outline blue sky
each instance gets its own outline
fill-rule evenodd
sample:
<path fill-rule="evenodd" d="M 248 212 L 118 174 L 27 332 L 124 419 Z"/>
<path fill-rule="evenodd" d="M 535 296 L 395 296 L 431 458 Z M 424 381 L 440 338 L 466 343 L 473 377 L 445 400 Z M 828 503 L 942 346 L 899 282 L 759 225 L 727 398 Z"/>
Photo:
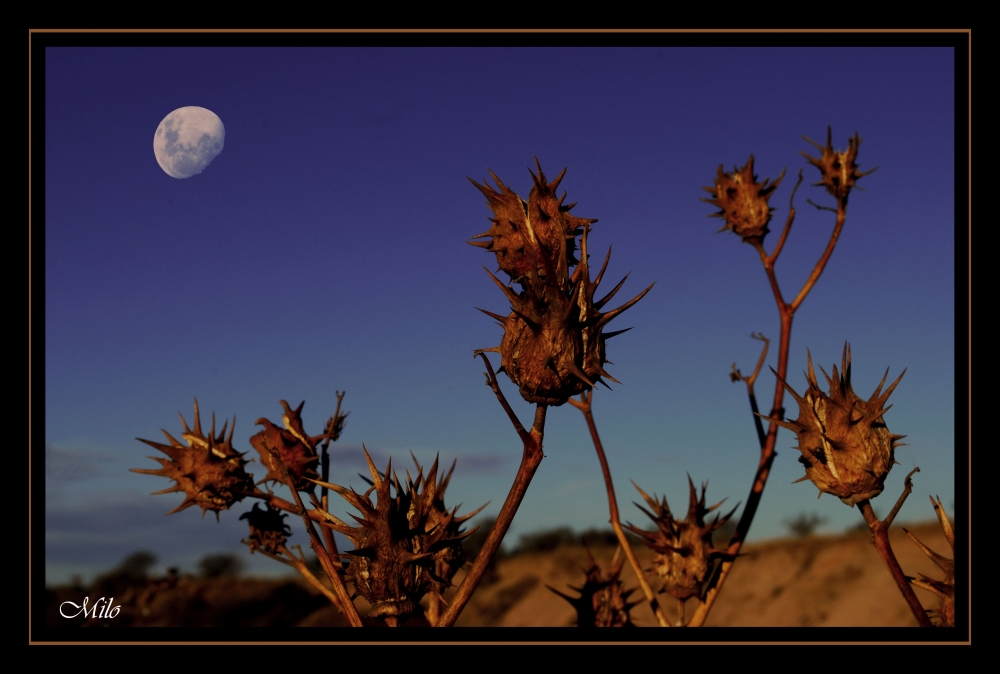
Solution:
<path fill-rule="evenodd" d="M 801 391 L 807 350 L 828 370 L 851 341 L 855 388 L 866 397 L 889 366 L 891 379 L 907 367 L 886 419 L 890 431 L 909 435 L 875 510 L 887 512 L 912 466 L 921 466 L 901 521 L 930 519 L 929 493 L 954 503 L 955 224 L 954 219 L 954 52 L 946 47 L 670 47 L 658 47 L 49 48 L 45 55 L 45 556 L 49 582 L 108 568 L 136 549 L 149 549 L 166 565 L 190 567 L 205 553 L 234 550 L 257 572 L 285 570 L 241 547 L 248 501 L 203 522 L 197 507 L 166 517 L 181 495 L 149 496 L 168 482 L 127 469 L 157 467 L 137 437 L 160 440 L 162 428 L 177 436 L 196 396 L 204 413 L 237 420 L 234 446 L 247 451 L 257 417 L 281 418 L 280 399 L 304 404 L 306 430 L 318 434 L 345 389 L 349 423 L 333 454 L 331 481 L 361 488 L 362 442 L 381 464 L 408 465 L 410 450 L 423 462 L 458 460 L 446 503 L 496 514 L 517 469 L 521 446 L 471 351 L 499 344 L 501 329 L 474 307 L 505 314 L 509 305 L 482 268 L 496 268 L 492 256 L 464 242 L 489 227 L 490 210 L 466 176 L 482 182 L 490 170 L 526 198 L 535 156 L 550 178 L 567 168 L 561 187 L 579 217 L 598 218 L 588 245 L 596 258 L 614 245 L 607 276 L 613 283 L 629 271 L 622 302 L 656 280 L 655 288 L 612 326 L 636 328 L 608 344 L 609 372 L 624 383 L 595 393 L 594 408 L 625 519 L 645 525 L 630 479 L 684 509 L 688 479 L 709 480 L 708 500 L 745 501 L 759 454 L 744 387 L 728 380 L 731 362 L 751 371 L 759 353 L 753 330 L 778 340 L 778 313 L 756 252 L 707 216 L 716 209 L 700 201 L 721 163 L 729 171 L 753 154 L 760 178 L 789 174 L 771 201 L 779 232 L 797 170 L 804 169 L 795 228 L 776 268 L 786 296 L 796 293 L 826 244 L 834 218 L 805 202 L 831 203 L 800 151 L 815 152 L 800 133 L 822 142 L 830 124 L 837 149 L 856 131 L 863 137 L 858 160 L 862 170 L 880 167 L 851 196 L 847 224 L 826 272 L 795 317 L 789 382 Z M 603 526 L 608 520 L 601 472 L 581 414 L 569 405 L 549 410 L 544 459 L 506 541 L 538 528 Z M 861 521 L 858 512 L 796 480 L 802 473 L 792 433 L 781 431 L 772 473 L 750 540 L 784 535 L 786 519 L 814 511 L 836 532 Z M 152 136 L 162 118 L 182 105 L 209 108 L 226 124 L 225 149 L 203 173 L 180 181 L 165 174 L 153 157 Z M 526 423 L 533 409 L 501 375 L 507 397 Z M 768 408 L 775 380 L 765 368 L 756 389 Z M 298 527 L 292 541 L 308 545 Z"/>

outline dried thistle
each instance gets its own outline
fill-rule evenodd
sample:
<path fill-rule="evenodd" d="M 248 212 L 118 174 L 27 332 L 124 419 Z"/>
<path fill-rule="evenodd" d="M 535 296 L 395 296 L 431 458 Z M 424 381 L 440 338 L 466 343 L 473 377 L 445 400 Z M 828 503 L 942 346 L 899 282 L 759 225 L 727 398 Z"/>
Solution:
<path fill-rule="evenodd" d="M 462 517 L 457 517 L 458 506 L 449 511 L 444 508 L 443 497 L 455 465 L 443 477 L 439 477 L 437 457 L 426 477 L 418 463 L 416 479 L 408 474 L 405 488 L 393 472 L 390 460 L 384 476 L 377 471 L 366 449 L 365 454 L 374 485 L 363 494 L 334 484 L 316 481 L 320 485 L 336 492 L 361 513 L 362 517 L 352 516 L 360 526 L 352 527 L 328 514 L 329 527 L 345 535 L 354 543 L 355 549 L 345 552 L 352 558 L 347 570 L 348 579 L 353 581 L 357 592 L 373 605 L 368 617 L 401 618 L 419 611 L 419 601 L 429 592 L 443 593 L 465 561 L 461 541 L 479 527 L 463 532 L 460 525 L 478 513 L 480 509 Z M 369 496 L 374 492 L 377 499 L 373 502 Z"/>
<path fill-rule="evenodd" d="M 739 504 L 725 516 L 716 515 L 711 523 L 706 524 L 705 516 L 719 507 L 726 499 L 706 508 L 705 493 L 707 483 L 703 484 L 700 499 L 689 475 L 689 507 L 685 520 L 675 520 L 664 496 L 659 502 L 633 483 L 653 512 L 635 504 L 657 524 L 657 531 L 648 532 L 631 525 L 625 527 L 641 536 L 644 543 L 656 553 L 653 560 L 653 568 L 662 581 L 662 590 L 682 601 L 701 594 L 704 583 L 716 560 L 731 558 L 725 550 L 715 549 L 712 545 L 712 534 L 731 518 Z"/>
<path fill-rule="evenodd" d="M 210 433 L 205 437 L 201 427 L 198 403 L 194 400 L 194 430 L 190 429 L 181 414 L 180 416 L 184 430 L 182 437 L 187 444 L 183 444 L 171 436 L 166 430 L 162 430 L 170 445 L 138 438 L 142 442 L 165 453 L 170 458 L 150 457 L 161 464 L 162 469 L 131 469 L 131 472 L 163 476 L 175 481 L 175 486 L 153 493 L 160 494 L 183 491 L 186 495 L 185 501 L 167 514 L 173 514 L 194 505 L 201 507 L 204 516 L 205 511 L 212 510 L 217 514 L 244 498 L 242 492 L 253 490 L 253 479 L 243 468 L 248 462 L 242 458 L 244 454 L 236 451 L 232 445 L 232 438 L 235 427 L 235 416 L 227 437 L 228 420 L 223 426 L 219 434 L 215 435 L 215 417 L 213 412 Z"/>
<path fill-rule="evenodd" d="M 903 376 L 906 370 L 882 393 L 882 388 L 888 374 L 888 369 L 869 400 L 863 401 L 851 388 L 851 357 L 849 345 L 845 343 L 840 374 L 834 364 L 832 379 L 821 367 L 830 389 L 829 395 L 822 392 L 817 383 L 811 357 L 808 353 L 808 388 L 804 397 L 799 395 L 785 382 L 780 382 L 799 404 L 799 416 L 795 421 L 771 420 L 795 432 L 798 436 L 799 462 L 805 466 L 806 475 L 795 482 L 810 479 L 820 491 L 834 495 L 850 506 L 879 495 L 890 470 L 895 463 L 894 450 L 905 436 L 890 433 L 882 417 L 889 408 L 885 403 Z"/>
<path fill-rule="evenodd" d="M 932 616 L 937 618 L 937 626 L 955 626 L 955 576 L 954 553 L 954 531 L 941 502 L 940 498 L 930 497 L 931 502 L 937 516 L 946 539 L 952 551 L 952 559 L 947 558 L 935 552 L 921 542 L 912 534 L 904 528 L 907 534 L 922 551 L 944 572 L 945 576 L 942 581 L 934 580 L 922 574 L 920 579 L 911 579 L 912 584 L 936 594 L 940 599 L 939 610 L 931 612 Z"/>
<path fill-rule="evenodd" d="M 292 531 L 284 521 L 287 516 L 277 509 L 266 503 L 266 509 L 261 510 L 258 503 L 254 503 L 252 510 L 243 514 L 239 519 L 248 521 L 250 531 L 248 539 L 244 541 L 250 548 L 251 554 L 259 548 L 276 556 L 280 553 Z"/>
<path fill-rule="evenodd" d="M 635 627 L 629 612 L 638 603 L 627 601 L 635 589 L 624 590 L 620 575 L 625 558 L 615 556 L 606 574 L 597 564 L 589 548 L 586 548 L 590 563 L 589 567 L 583 570 L 586 577 L 583 586 L 569 588 L 581 594 L 575 598 L 546 585 L 548 589 L 568 601 L 578 611 L 577 627 Z"/>
<path fill-rule="evenodd" d="M 590 281 L 586 244 L 590 225 L 597 220 L 574 217 L 569 211 L 576 204 L 562 205 L 566 195 L 558 199 L 555 193 L 565 171 L 549 184 L 536 160 L 537 174 L 530 172 L 534 183 L 526 203 L 490 172 L 500 191 L 469 179 L 485 196 L 494 216 L 491 229 L 472 238 L 489 238 L 489 241 L 469 242 L 495 254 L 498 266 L 523 288 L 519 293 L 489 273 L 510 301 L 512 313 L 505 317 L 482 309 L 505 329 L 501 346 L 481 350 L 501 353 L 502 366 L 527 402 L 560 406 L 570 397 L 590 388 L 603 377 L 618 382 L 604 370 L 606 340 L 626 330 L 602 334 L 602 329 L 614 318 L 639 301 L 653 285 L 619 308 L 603 313 L 599 311 L 621 288 L 625 278 L 605 298 L 595 301 L 594 294 L 610 258 L 610 249 L 596 280 Z M 581 237 L 581 260 L 575 259 L 576 237 Z"/>
<path fill-rule="evenodd" d="M 769 231 L 767 226 L 774 210 L 768 204 L 769 199 L 784 177 L 784 170 L 773 183 L 766 179 L 761 183 L 756 182 L 758 177 L 753 173 L 754 158 L 751 154 L 747 163 L 743 168 L 736 167 L 732 173 L 726 174 L 720 164 L 713 186 L 702 188 L 713 195 L 713 199 L 701 198 L 706 202 L 719 207 L 720 211 L 710 216 L 724 218 L 726 223 L 720 231 L 728 229 L 741 236 L 744 242 L 761 242 Z"/>
<path fill-rule="evenodd" d="M 316 469 L 319 459 L 315 446 L 316 440 L 324 435 L 313 438 L 305 433 L 301 418 L 301 411 L 304 405 L 304 401 L 293 411 L 285 400 L 280 400 L 284 410 L 282 417 L 285 428 L 279 428 L 266 418 L 260 418 L 254 423 L 264 426 L 263 430 L 251 437 L 250 442 L 260 455 L 262 464 L 269 470 L 261 482 L 275 481 L 286 483 L 280 464 L 275 461 L 271 451 L 277 452 L 281 463 L 286 467 L 292 484 L 286 485 L 298 491 L 313 491 L 313 485 L 311 481 L 320 477 Z"/>
<path fill-rule="evenodd" d="M 848 141 L 848 149 L 844 152 L 832 150 L 832 128 L 828 125 L 828 135 L 825 148 L 806 136 L 802 137 L 821 151 L 821 156 L 817 159 L 803 152 L 801 153 L 810 163 L 818 168 L 821 173 L 821 181 L 813 185 L 823 185 L 831 195 L 839 199 L 846 199 L 851 189 L 856 186 L 856 181 L 865 176 L 874 172 L 878 167 L 866 172 L 859 172 L 855 162 L 861 140 L 856 132 Z"/>

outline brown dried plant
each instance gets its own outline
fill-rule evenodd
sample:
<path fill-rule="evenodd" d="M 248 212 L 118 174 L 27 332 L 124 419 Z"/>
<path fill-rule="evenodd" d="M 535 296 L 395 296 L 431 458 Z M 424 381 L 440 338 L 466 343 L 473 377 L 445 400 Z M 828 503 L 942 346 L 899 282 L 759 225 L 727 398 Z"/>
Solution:
<path fill-rule="evenodd" d="M 728 173 L 719 168 L 713 186 L 704 188 L 713 196 L 703 200 L 721 209 L 713 216 L 725 218 L 725 228 L 737 234 L 757 251 L 770 285 L 779 312 L 780 328 L 775 388 L 771 410 L 765 418 L 770 422 L 766 433 L 759 419 L 754 383 L 766 356 L 769 343 L 761 334 L 754 337 L 765 341 L 764 351 L 752 376 L 744 378 L 734 364 L 732 379 L 746 382 L 760 447 L 760 459 L 744 509 L 727 550 L 728 559 L 721 562 L 707 582 L 703 601 L 689 621 L 690 627 L 703 625 L 746 537 L 760 502 L 774 458 L 778 429 L 784 419 L 783 402 L 792 326 L 795 314 L 823 272 L 835 248 L 846 220 L 848 197 L 860 178 L 874 171 L 859 172 L 856 161 L 861 139 L 856 133 L 849 141 L 847 151 L 836 151 L 832 145 L 832 129 L 828 127 L 827 143 L 823 147 L 804 137 L 821 151 L 820 157 L 815 158 L 803 153 L 807 160 L 821 172 L 819 183 L 836 199 L 836 208 L 808 202 L 818 209 L 836 214 L 833 230 L 825 248 L 802 287 L 791 301 L 786 300 L 775 273 L 775 265 L 786 243 L 795 219 L 794 197 L 803 179 L 801 169 L 789 199 L 789 212 L 780 236 L 770 254 L 764 249 L 764 242 L 773 211 L 768 202 L 784 175 L 784 170 L 777 180 L 759 182 L 753 171 L 753 155 L 745 166 Z"/>
<path fill-rule="evenodd" d="M 955 542 L 954 531 L 945 511 L 940 498 L 930 497 L 932 505 L 952 554 L 951 559 L 937 553 L 925 545 L 904 527 L 904 530 L 911 539 L 944 573 L 944 580 L 935 580 L 921 573 L 919 579 L 909 579 L 911 584 L 936 594 L 939 598 L 939 607 L 936 611 L 932 611 L 931 617 L 936 618 L 938 627 L 955 627 L 955 567 L 954 554 Z"/>
<path fill-rule="evenodd" d="M 351 560 L 345 577 L 354 584 L 356 591 L 370 603 L 369 618 L 380 618 L 392 626 L 421 611 L 420 602 L 426 594 L 433 593 L 439 601 L 465 560 L 461 542 L 479 527 L 463 531 L 460 526 L 483 508 L 461 517 L 457 516 L 457 507 L 448 511 L 442 501 L 455 465 L 443 476 L 438 476 L 438 462 L 436 458 L 426 478 L 418 463 L 416 479 L 407 474 L 405 488 L 393 471 L 390 459 L 384 475 L 379 473 L 365 448 L 365 454 L 373 484 L 364 494 L 335 484 L 316 481 L 319 485 L 336 492 L 361 513 L 362 517 L 352 516 L 359 526 L 352 527 L 329 514 L 326 526 L 347 536 L 356 548 L 345 553 Z"/>
<path fill-rule="evenodd" d="M 638 604 L 628 601 L 634 589 L 624 590 L 620 575 L 625 558 L 621 554 L 621 546 L 617 549 L 606 572 L 596 562 L 589 548 L 585 546 L 590 563 L 587 569 L 581 569 L 585 575 L 584 585 L 577 587 L 569 587 L 580 595 L 576 598 L 546 585 L 548 589 L 569 602 L 577 611 L 577 627 L 635 627 L 630 614 L 632 608 Z"/>
<path fill-rule="evenodd" d="M 671 512 L 665 496 L 658 501 L 633 483 L 651 510 L 647 510 L 640 505 L 636 504 L 657 526 L 656 530 L 649 532 L 631 525 L 625 527 L 642 537 L 643 543 L 655 553 L 652 570 L 661 580 L 661 592 L 666 592 L 681 602 L 703 594 L 705 580 L 717 560 L 727 559 L 729 554 L 723 549 L 715 549 L 712 544 L 713 533 L 730 519 L 738 506 L 724 516 L 717 515 L 711 522 L 706 523 L 705 516 L 717 509 L 723 501 L 707 507 L 705 497 L 707 483 L 703 483 L 700 498 L 689 475 L 689 501 L 687 514 L 683 520 L 676 519 Z"/>
<path fill-rule="evenodd" d="M 131 469 L 131 472 L 155 475 L 169 478 L 175 482 L 174 486 L 154 494 L 185 492 L 186 499 L 168 514 L 172 514 L 195 505 L 201 507 L 203 516 L 206 511 L 211 510 L 218 516 L 219 511 L 224 510 L 243 499 L 245 491 L 253 489 L 252 477 L 243 469 L 248 462 L 242 458 L 244 454 L 233 449 L 232 438 L 235 427 L 235 417 L 227 437 L 226 432 L 227 422 L 216 437 L 214 413 L 210 431 L 207 437 L 203 434 L 197 400 L 194 401 L 194 430 L 189 428 L 183 416 L 179 415 L 185 431 L 181 435 L 187 444 L 182 444 L 166 431 L 161 430 L 169 441 L 169 445 L 139 438 L 140 441 L 165 453 L 170 458 L 150 457 L 161 464 L 161 469 Z"/>

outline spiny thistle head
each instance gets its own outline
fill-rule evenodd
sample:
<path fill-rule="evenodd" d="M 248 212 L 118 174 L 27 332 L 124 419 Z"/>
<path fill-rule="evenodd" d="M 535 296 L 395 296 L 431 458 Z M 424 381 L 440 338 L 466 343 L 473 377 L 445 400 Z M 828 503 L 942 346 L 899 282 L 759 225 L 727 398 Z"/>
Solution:
<path fill-rule="evenodd" d="M 318 438 L 307 435 L 302 424 L 301 411 L 304 405 L 304 400 L 294 411 L 285 400 L 280 400 L 284 410 L 282 417 L 285 428 L 279 428 L 266 418 L 261 418 L 256 421 L 257 425 L 265 426 L 263 430 L 251 437 L 250 442 L 260 455 L 262 464 L 269 470 L 261 482 L 275 481 L 280 482 L 298 491 L 312 491 L 313 487 L 311 480 L 320 478 L 315 465 L 320 461 L 314 445 Z M 291 484 L 285 479 L 281 464 L 287 469 Z M 272 452 L 277 453 L 280 464 L 275 458 Z"/>
<path fill-rule="evenodd" d="M 639 301 L 653 285 L 617 309 L 603 313 L 599 310 L 618 292 L 625 279 L 601 300 L 593 300 L 610 256 L 610 249 L 596 280 L 590 281 L 587 250 L 589 227 L 597 220 L 574 217 L 569 211 L 576 204 L 562 205 L 566 195 L 557 199 L 556 190 L 565 172 L 549 183 L 536 160 L 537 174 L 530 172 L 534 183 L 526 203 L 490 172 L 499 190 L 471 181 L 485 196 L 494 216 L 491 229 L 475 237 L 490 239 L 471 243 L 495 254 L 499 268 L 509 274 L 511 282 L 522 286 L 519 293 L 487 271 L 510 301 L 512 311 L 507 317 L 483 310 L 504 328 L 504 336 L 500 346 L 481 350 L 501 353 L 502 368 L 519 388 L 522 397 L 529 402 L 560 406 L 570 397 L 590 388 L 603 377 L 617 382 L 603 367 L 606 362 L 605 341 L 625 330 L 603 334 L 602 329 L 614 318 Z M 577 237 L 581 237 L 581 260 L 575 259 Z"/>
<path fill-rule="evenodd" d="M 794 431 L 798 437 L 799 461 L 805 466 L 806 474 L 799 481 L 810 479 L 822 493 L 832 494 L 850 506 L 879 495 L 883 489 L 884 482 L 895 460 L 894 451 L 903 435 L 894 435 L 887 429 L 883 416 L 890 407 L 884 405 L 906 370 L 882 393 L 882 388 L 888 374 L 888 369 L 869 400 L 862 400 L 853 390 L 851 384 L 851 356 L 849 344 L 845 343 L 840 373 L 833 365 L 831 377 L 821 368 L 830 390 L 829 395 L 821 391 L 817 382 L 811 357 L 808 353 L 808 387 L 804 396 L 800 396 L 785 381 L 781 383 L 799 404 L 799 417 L 793 421 L 775 421 L 780 425 Z"/>
<path fill-rule="evenodd" d="M 930 549 L 904 528 L 907 534 L 914 542 L 945 574 L 943 581 L 932 579 L 921 573 L 921 579 L 911 579 L 912 584 L 934 593 L 940 598 L 940 605 L 938 611 L 932 611 L 932 617 L 937 617 L 937 626 L 955 626 L 955 573 L 954 552 L 954 531 L 945 511 L 940 498 L 929 497 L 939 521 L 946 539 L 952 551 L 952 559 L 943 556 Z"/>
<path fill-rule="evenodd" d="M 707 483 L 702 486 L 700 499 L 689 475 L 689 508 L 684 521 L 673 518 L 665 497 L 658 501 L 633 483 L 653 512 L 635 504 L 657 524 L 657 531 L 647 532 L 631 525 L 625 527 L 641 536 L 645 544 L 655 552 L 653 568 L 662 580 L 662 590 L 681 600 L 701 595 L 704 583 L 716 560 L 730 558 L 725 550 L 715 549 L 712 545 L 712 533 L 731 518 L 736 508 L 724 516 L 716 515 L 711 523 L 706 524 L 705 516 L 719 507 L 722 501 L 706 508 L 705 493 Z"/>
<path fill-rule="evenodd" d="M 551 591 L 568 601 L 577 611 L 578 618 L 577 627 L 634 627 L 630 614 L 631 609 L 638 603 L 627 601 L 635 589 L 624 590 L 620 575 L 625 557 L 623 556 L 612 562 L 606 574 L 594 559 L 588 547 L 587 549 L 590 564 L 587 569 L 582 569 L 586 576 L 584 584 L 580 587 L 569 587 L 579 593 L 580 597 L 573 597 L 548 586 Z"/>
<path fill-rule="evenodd" d="M 251 553 L 259 549 L 276 555 L 280 553 L 292 531 L 284 521 L 287 516 L 278 509 L 272 508 L 270 504 L 266 504 L 266 509 L 260 509 L 258 503 L 254 503 L 252 510 L 243 514 L 240 518 L 248 520 L 250 534 L 245 542 L 250 548 Z"/>
<path fill-rule="evenodd" d="M 358 593 L 372 604 L 368 617 L 403 617 L 419 611 L 419 602 L 428 591 L 442 594 L 464 562 L 461 541 L 479 527 L 463 532 L 460 526 L 482 508 L 462 517 L 457 516 L 458 507 L 448 511 L 442 499 L 455 466 L 444 476 L 439 476 L 437 457 L 426 477 L 418 463 L 416 479 L 408 474 L 405 487 L 392 471 L 391 459 L 384 475 L 379 473 L 365 449 L 373 484 L 363 495 L 335 484 L 315 482 L 336 492 L 361 513 L 361 517 L 351 515 L 360 526 L 352 527 L 328 514 L 328 526 L 345 535 L 353 542 L 355 549 L 345 552 L 352 558 L 346 573 Z M 370 498 L 374 491 L 375 501 Z"/>
<path fill-rule="evenodd" d="M 253 478 L 243 469 L 248 462 L 232 447 L 232 438 L 235 427 L 235 417 L 227 435 L 228 420 L 217 436 L 215 430 L 215 417 L 213 412 L 211 429 L 207 437 L 203 434 L 197 400 L 194 400 L 194 429 L 189 428 L 182 415 L 180 416 L 184 430 L 182 434 L 183 444 L 170 435 L 166 430 L 162 431 L 171 444 L 165 444 L 138 438 L 142 442 L 165 453 L 170 458 L 150 457 L 162 464 L 160 469 L 131 469 L 132 472 L 163 476 L 175 481 L 175 486 L 154 493 L 159 494 L 183 491 L 186 495 L 185 500 L 168 515 L 195 505 L 201 507 L 203 514 L 210 509 L 217 514 L 244 498 L 242 491 L 253 491 Z"/>
<path fill-rule="evenodd" d="M 736 167 L 732 173 L 724 173 L 722 165 L 719 165 L 713 187 L 704 187 L 714 198 L 705 198 L 701 200 L 721 208 L 719 212 L 710 216 L 724 218 L 726 223 L 722 230 L 728 229 L 741 236 L 745 242 L 762 242 L 769 230 L 767 226 L 774 211 L 767 202 L 784 177 L 785 171 L 772 183 L 767 178 L 761 183 L 756 182 L 757 178 L 753 171 L 754 158 L 752 154 L 743 168 Z"/>
<path fill-rule="evenodd" d="M 832 196 L 841 199 L 846 199 L 851 189 L 856 186 L 857 180 L 874 172 L 877 168 L 864 172 L 859 172 L 855 162 L 861 140 L 856 131 L 853 137 L 848 140 L 848 149 L 842 152 L 834 150 L 832 146 L 832 129 L 828 125 L 828 135 L 825 148 L 806 136 L 802 137 L 821 151 L 821 157 L 815 158 L 802 151 L 803 156 L 821 172 L 821 179 L 815 186 L 823 185 Z"/>

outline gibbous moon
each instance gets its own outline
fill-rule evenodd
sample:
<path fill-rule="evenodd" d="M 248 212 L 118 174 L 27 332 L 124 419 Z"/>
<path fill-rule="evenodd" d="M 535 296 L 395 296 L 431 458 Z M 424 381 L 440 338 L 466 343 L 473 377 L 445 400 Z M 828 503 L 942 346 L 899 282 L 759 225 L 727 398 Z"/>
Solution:
<path fill-rule="evenodd" d="M 192 105 L 174 110 L 161 121 L 155 133 L 153 145 L 155 157 L 161 168 L 171 177 L 182 179 L 201 173 L 224 148 L 225 128 L 220 118 L 213 111 Z"/>

